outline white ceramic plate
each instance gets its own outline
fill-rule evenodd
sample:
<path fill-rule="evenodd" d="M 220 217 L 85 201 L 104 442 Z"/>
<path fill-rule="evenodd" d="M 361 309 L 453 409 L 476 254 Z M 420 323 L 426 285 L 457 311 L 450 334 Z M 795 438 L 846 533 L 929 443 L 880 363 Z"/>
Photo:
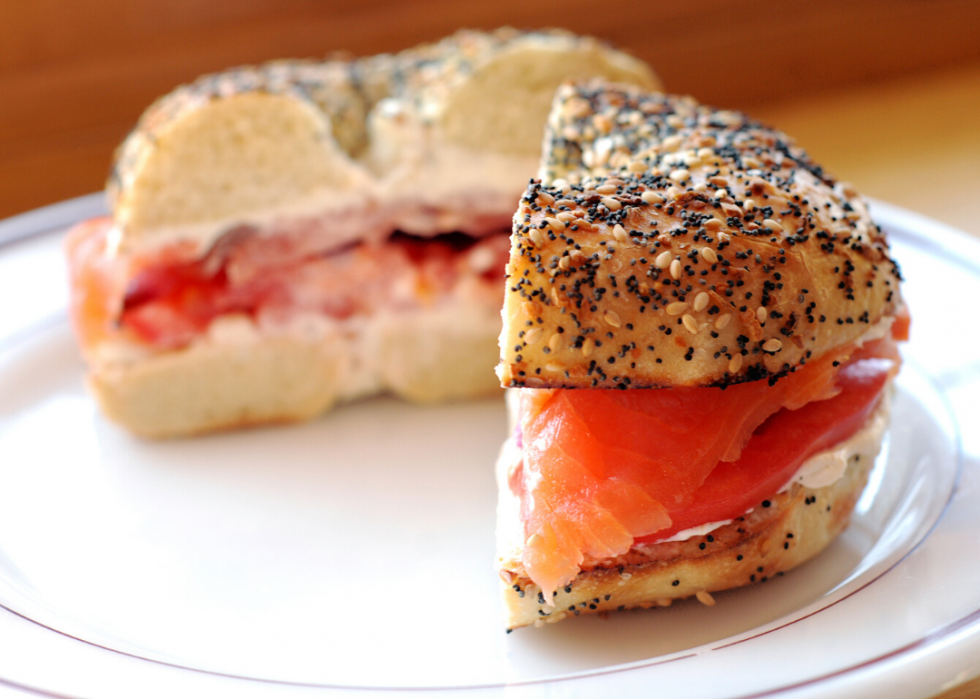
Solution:
<path fill-rule="evenodd" d="M 816 560 L 759 586 L 719 594 L 713 609 L 696 602 L 503 633 L 492 561 L 495 499 L 493 463 L 505 430 L 502 400 L 421 409 L 386 398 L 349 405 L 309 424 L 161 443 L 136 440 L 102 419 L 83 389 L 83 370 L 70 334 L 60 240 L 64 226 L 101 211 L 101 200 L 93 195 L 0 223 L 0 688 L 14 694 L 78 697 L 304 696 L 397 694 L 606 696 L 623 692 L 679 697 L 929 696 L 980 672 L 980 414 L 972 397 L 980 385 L 980 355 L 972 300 L 980 296 L 980 244 L 938 224 L 881 203 L 874 207 L 908 279 L 905 290 L 914 319 L 887 444 L 849 530 Z"/>

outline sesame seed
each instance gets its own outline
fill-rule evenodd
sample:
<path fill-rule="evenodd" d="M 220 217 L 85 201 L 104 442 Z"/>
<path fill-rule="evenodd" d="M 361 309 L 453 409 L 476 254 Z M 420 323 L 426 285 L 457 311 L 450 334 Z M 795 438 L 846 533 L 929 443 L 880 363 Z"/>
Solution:
<path fill-rule="evenodd" d="M 623 226 L 619 224 L 616 224 L 613 229 L 613 237 L 619 242 L 624 244 L 629 242 L 629 238 Z"/>
<path fill-rule="evenodd" d="M 549 347 L 552 352 L 557 352 L 562 348 L 563 340 L 559 332 L 552 335 L 549 341 Z"/>
<path fill-rule="evenodd" d="M 667 190 L 666 194 L 669 199 L 675 200 L 680 197 L 682 193 L 681 190 L 674 186 L 670 186 Z"/>
<path fill-rule="evenodd" d="M 740 369 L 741 369 L 743 361 L 743 355 L 736 353 L 738 354 L 733 355 L 728 365 L 728 369 L 729 373 L 733 374 L 737 374 Z"/>
<path fill-rule="evenodd" d="M 767 311 L 766 307 L 760 306 L 756 312 L 756 318 L 759 323 L 765 323 L 767 318 Z"/>
<path fill-rule="evenodd" d="M 604 318 L 605 322 L 612 326 L 617 328 L 621 327 L 621 320 L 619 315 L 615 311 L 609 310 L 604 313 L 603 320 Z"/>
<path fill-rule="evenodd" d="M 659 204 L 665 201 L 664 197 L 658 193 L 651 190 L 647 190 L 641 194 L 641 198 L 645 203 L 653 205 L 654 204 Z"/>
<path fill-rule="evenodd" d="M 529 231 L 528 235 L 530 239 L 535 246 L 539 247 L 543 247 L 544 243 L 544 237 L 538 228 L 533 228 Z"/>
<path fill-rule="evenodd" d="M 670 251 L 664 251 L 658 255 L 654 261 L 654 263 L 657 267 L 661 269 L 665 269 L 671 265 L 672 255 Z"/>
<path fill-rule="evenodd" d="M 745 200 L 743 207 L 745 211 L 750 211 L 755 210 L 757 206 L 755 202 L 751 197 Z"/>
<path fill-rule="evenodd" d="M 580 118 L 585 116 L 592 111 L 592 106 L 588 100 L 580 97 L 574 97 L 565 103 L 563 111 L 569 116 L 573 118 Z"/>
<path fill-rule="evenodd" d="M 614 199 L 608 197 L 603 197 L 600 202 L 610 211 L 617 211 L 622 208 L 620 202 Z"/>
<path fill-rule="evenodd" d="M 547 224 L 554 230 L 558 232 L 563 231 L 566 227 L 566 223 L 557 218 L 551 218 L 549 217 L 544 219 Z"/>
<path fill-rule="evenodd" d="M 670 267 L 670 274 L 675 280 L 680 278 L 683 270 L 680 260 L 675 259 L 671 262 Z"/>
<path fill-rule="evenodd" d="M 676 182 L 682 183 L 690 178 L 690 172 L 686 169 L 680 168 L 673 171 L 669 174 L 669 179 L 670 179 Z"/>
<path fill-rule="evenodd" d="M 563 368 L 561 365 L 554 363 L 549 363 L 544 366 L 546 371 L 558 373 L 557 372 L 562 372 Z"/>
<path fill-rule="evenodd" d="M 783 228 L 781 224 L 769 218 L 763 219 L 762 225 L 769 228 L 773 231 L 777 233 L 782 232 Z"/>
<path fill-rule="evenodd" d="M 715 601 L 713 597 L 707 591 L 701 590 L 696 593 L 696 597 L 698 601 L 705 605 L 710 607 L 715 605 Z"/>
<path fill-rule="evenodd" d="M 617 189 L 617 185 L 609 184 L 607 183 L 596 188 L 595 191 L 602 195 L 607 195 L 616 193 Z"/>
<path fill-rule="evenodd" d="M 688 304 L 685 302 L 681 302 L 673 302 L 667 305 L 666 310 L 667 314 L 671 316 L 677 316 L 681 314 L 688 308 Z"/>
<path fill-rule="evenodd" d="M 775 353 L 781 350 L 782 346 L 781 341 L 775 338 L 772 338 L 764 343 L 762 346 L 763 351 L 771 353 Z"/>
<path fill-rule="evenodd" d="M 541 328 L 533 328 L 525 332 L 523 340 L 525 344 L 530 345 L 536 343 L 540 339 L 542 332 Z"/>
<path fill-rule="evenodd" d="M 684 326 L 687 330 L 693 334 L 697 334 L 699 332 L 700 328 L 696 320 L 693 316 L 689 314 L 685 314 L 682 318 L 682 322 Z"/>
<path fill-rule="evenodd" d="M 555 203 L 555 199 L 548 193 L 543 191 L 538 191 L 536 199 L 537 203 L 543 207 L 551 206 Z"/>
<path fill-rule="evenodd" d="M 709 264 L 715 264 L 719 261 L 717 255 L 713 249 L 705 247 L 700 250 L 701 257 Z"/>
<path fill-rule="evenodd" d="M 693 308 L 695 312 L 699 312 L 705 309 L 709 302 L 709 296 L 707 292 L 701 291 L 696 296 L 694 300 Z"/>
<path fill-rule="evenodd" d="M 703 223 L 704 228 L 709 231 L 714 231 L 718 230 L 724 226 L 723 222 L 716 218 L 711 218 Z"/>
<path fill-rule="evenodd" d="M 605 115 L 600 113 L 593 115 L 592 122 L 598 132 L 605 134 L 609 133 L 613 127 L 613 122 Z"/>
<path fill-rule="evenodd" d="M 582 353 L 584 357 L 590 356 L 593 350 L 595 345 L 594 341 L 590 338 L 586 338 L 582 345 Z"/>
<path fill-rule="evenodd" d="M 724 329 L 728 325 L 731 320 L 731 314 L 725 314 L 716 319 L 714 325 L 715 329 L 720 331 Z"/>

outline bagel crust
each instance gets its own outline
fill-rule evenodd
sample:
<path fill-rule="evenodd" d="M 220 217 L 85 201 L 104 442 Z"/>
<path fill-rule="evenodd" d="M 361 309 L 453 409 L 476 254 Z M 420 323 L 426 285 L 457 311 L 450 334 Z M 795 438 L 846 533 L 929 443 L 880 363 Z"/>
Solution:
<path fill-rule="evenodd" d="M 736 113 L 702 106 L 690 99 L 595 83 L 563 86 L 556 95 L 548 126 L 539 181 L 531 181 L 515 216 L 505 301 L 499 372 L 504 387 L 624 388 L 722 385 L 783 375 L 829 351 L 855 341 L 871 327 L 894 316 L 901 303 L 898 287 L 901 275 L 880 229 L 870 218 L 865 201 L 847 185 L 835 182 L 786 136 Z"/>
<path fill-rule="evenodd" d="M 540 588 L 527 577 L 520 562 L 522 542 L 518 499 L 510 493 L 507 483 L 508 470 L 515 456 L 506 446 L 497 465 L 500 503 L 498 507 L 498 559 L 507 628 L 554 623 L 570 616 L 616 610 L 670 606 L 673 600 L 696 596 L 703 604 L 714 605 L 713 592 L 759 583 L 792 568 L 817 555 L 848 526 L 853 509 L 866 484 L 884 436 L 890 394 L 887 390 L 880 406 L 857 435 L 843 475 L 830 485 L 813 489 L 797 483 L 764 501 L 732 522 L 686 540 L 636 545 L 621 557 L 588 563 L 573 581 L 554 593 L 553 606 L 548 604 Z"/>
<path fill-rule="evenodd" d="M 309 316 L 305 328 L 276 332 L 261 329 L 245 316 L 227 316 L 214 323 L 205 337 L 178 351 L 93 362 L 87 383 L 103 412 L 111 419 L 143 437 L 164 438 L 238 429 L 255 425 L 304 421 L 316 416 L 335 404 L 387 391 L 412 402 L 425 404 L 475 398 L 501 392 L 491 370 L 496 353 L 496 314 L 492 309 L 460 301 L 396 314 L 340 322 Z"/>
<path fill-rule="evenodd" d="M 382 213 L 396 229 L 423 235 L 472 228 L 472 219 L 492 213 L 506 226 L 527 177 L 534 171 L 540 151 L 541 133 L 555 88 L 565 79 L 607 78 L 654 89 L 659 83 L 647 65 L 594 39 L 558 30 L 523 32 L 506 27 L 493 32 L 461 31 L 437 43 L 423 45 L 395 54 L 351 60 L 302 61 L 284 60 L 207 75 L 155 101 L 119 148 L 106 190 L 117 227 L 112 249 L 122 253 L 145 250 L 178 242 L 193 242 L 201 254 L 228 230 L 244 223 L 268 233 L 291 221 L 318 222 L 330 234 L 332 216 L 348 212 Z"/>

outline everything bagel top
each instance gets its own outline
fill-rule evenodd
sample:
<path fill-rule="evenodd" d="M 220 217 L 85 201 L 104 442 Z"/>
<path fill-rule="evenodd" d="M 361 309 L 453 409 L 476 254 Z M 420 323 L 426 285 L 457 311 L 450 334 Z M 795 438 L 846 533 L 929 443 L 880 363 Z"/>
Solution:
<path fill-rule="evenodd" d="M 561 87 L 550 114 L 539 178 L 528 186 L 515 216 L 504 311 L 499 372 L 504 386 L 620 388 L 723 385 L 783 375 L 831 350 L 884 332 L 903 307 L 898 288 L 900 274 L 881 230 L 870 218 L 865 201 L 847 185 L 833 180 L 785 135 L 733 111 L 716 110 L 686 98 L 595 82 Z"/>

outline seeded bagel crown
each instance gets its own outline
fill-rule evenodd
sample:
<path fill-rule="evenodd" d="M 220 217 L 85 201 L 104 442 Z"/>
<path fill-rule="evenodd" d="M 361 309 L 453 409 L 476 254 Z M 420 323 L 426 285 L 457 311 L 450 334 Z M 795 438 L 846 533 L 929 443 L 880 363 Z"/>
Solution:
<path fill-rule="evenodd" d="M 901 302 L 898 290 L 900 275 L 880 228 L 870 219 L 866 203 L 852 188 L 831 178 L 786 136 L 736 112 L 712 109 L 689 99 L 596 82 L 561 87 L 549 118 L 539 179 L 530 183 L 515 215 L 511 258 L 508 268 L 499 372 L 504 386 L 616 388 L 719 385 L 782 375 L 831 350 L 852 343 L 874 325 L 892 316 Z"/>

